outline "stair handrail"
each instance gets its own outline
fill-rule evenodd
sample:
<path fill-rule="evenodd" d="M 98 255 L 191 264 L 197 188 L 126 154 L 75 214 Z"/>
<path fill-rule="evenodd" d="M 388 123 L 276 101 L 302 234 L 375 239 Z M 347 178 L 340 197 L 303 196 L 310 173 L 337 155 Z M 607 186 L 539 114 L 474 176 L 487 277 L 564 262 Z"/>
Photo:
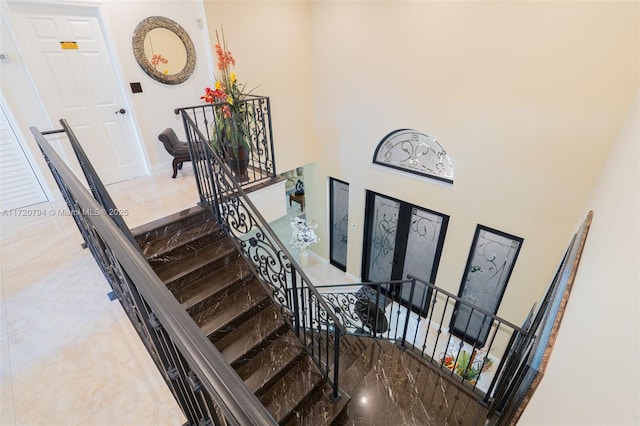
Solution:
<path fill-rule="evenodd" d="M 101 206 L 102 210 L 109 216 L 132 244 L 137 247 L 137 243 L 134 238 L 114 202 L 81 145 L 66 119 L 59 119 L 62 129 L 42 132 L 43 135 L 47 135 L 65 133 L 73 150 L 93 196 Z"/>
<path fill-rule="evenodd" d="M 269 297 L 281 307 L 281 312 L 291 321 L 296 334 L 325 376 L 333 385 L 334 397 L 338 398 L 338 357 L 334 355 L 333 378 L 329 373 L 329 354 L 323 361 L 319 348 L 316 354 L 314 344 L 309 345 L 307 332 L 315 322 L 318 331 L 330 332 L 335 340 L 334 352 L 339 351 L 339 336 L 347 331 L 332 310 L 328 306 L 309 278 L 276 234 L 229 169 L 192 118 L 181 108 L 175 112 L 181 114 L 187 138 L 201 205 L 210 209 L 234 244 L 247 260 L 254 273 L 270 290 Z M 241 233 L 245 235 L 256 230 L 256 235 L 244 240 L 235 235 Z M 318 314 L 314 316 L 314 309 L 323 311 L 327 315 L 321 320 Z M 301 297 L 300 288 L 308 292 L 307 301 Z"/>
<path fill-rule="evenodd" d="M 46 140 L 44 136 L 53 132 L 41 132 L 35 127 L 30 127 L 31 131 L 51 171 L 76 222 L 82 229 L 85 243 L 91 247 L 96 261 L 115 292 L 142 340 L 191 424 L 219 423 L 218 415 L 222 414 L 227 424 L 242 425 L 254 424 L 277 425 L 272 415 L 249 389 L 212 343 L 202 332 L 159 278 L 139 251 L 116 225 L 102 210 L 102 206 L 89 194 L 82 184 Z M 189 370 L 183 368 L 185 360 Z"/>
<path fill-rule="evenodd" d="M 409 279 L 403 280 L 395 280 L 372 282 L 350 283 L 335 284 L 314 286 L 316 290 L 320 289 L 331 288 L 352 287 L 359 285 L 377 287 L 387 285 L 393 285 L 418 282 L 445 295 L 459 303 L 469 307 L 474 310 L 501 323 L 506 325 L 523 334 L 528 330 L 514 324 L 479 306 L 472 303 L 465 299 L 424 280 L 408 274 Z M 326 293 L 319 293 L 324 297 Z"/>

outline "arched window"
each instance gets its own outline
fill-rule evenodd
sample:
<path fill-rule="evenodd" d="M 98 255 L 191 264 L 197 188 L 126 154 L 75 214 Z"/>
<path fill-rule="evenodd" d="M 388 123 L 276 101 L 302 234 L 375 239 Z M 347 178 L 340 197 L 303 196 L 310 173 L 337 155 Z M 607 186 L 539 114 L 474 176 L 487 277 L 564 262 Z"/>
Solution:
<path fill-rule="evenodd" d="M 386 167 L 406 171 L 410 173 L 435 179 L 453 184 L 453 166 L 450 158 L 444 149 L 437 140 L 417 130 L 411 129 L 400 129 L 392 132 L 383 138 L 377 147 L 373 159 L 373 163 Z"/>

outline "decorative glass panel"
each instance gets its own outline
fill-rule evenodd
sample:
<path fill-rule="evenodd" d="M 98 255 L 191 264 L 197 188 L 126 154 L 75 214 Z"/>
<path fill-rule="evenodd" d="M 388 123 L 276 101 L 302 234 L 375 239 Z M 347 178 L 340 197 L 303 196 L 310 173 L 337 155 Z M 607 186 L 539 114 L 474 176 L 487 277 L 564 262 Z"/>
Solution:
<path fill-rule="evenodd" d="M 436 254 L 439 248 L 440 232 L 443 220 L 442 216 L 416 208 L 412 208 L 411 217 L 402 277 L 405 280 L 408 274 L 427 280 L 432 280 L 432 269 L 436 258 Z"/>
<path fill-rule="evenodd" d="M 458 296 L 485 310 L 496 314 L 519 252 L 523 239 L 478 224 Z M 471 308 L 457 304 L 451 323 L 451 333 L 480 348 L 484 345 L 491 327 L 492 322 L 490 318 L 476 310 L 471 313 Z"/>
<path fill-rule="evenodd" d="M 453 166 L 450 158 L 444 149 L 437 140 L 419 131 L 411 129 L 400 129 L 390 133 L 379 143 L 374 154 L 373 162 L 383 166 L 401 170 L 451 183 L 453 183 Z"/>
<path fill-rule="evenodd" d="M 404 260 L 402 279 L 406 279 L 410 275 L 426 280 L 432 283 L 435 279 L 434 265 L 437 270 L 441 253 L 444 236 L 441 232 L 445 218 L 441 215 L 414 207 L 412 208 Z M 412 304 L 420 310 L 430 299 L 430 289 L 427 290 L 424 286 L 415 286 Z M 403 299 L 408 300 L 410 295 L 410 286 L 404 286 L 402 295 Z"/>
<path fill-rule="evenodd" d="M 374 212 L 372 222 L 371 237 L 369 242 L 370 246 L 369 270 L 366 278 L 371 282 L 390 281 L 394 262 L 396 233 L 399 214 L 400 203 L 383 197 L 376 196 L 373 205 Z"/>
<path fill-rule="evenodd" d="M 331 242 L 330 251 L 330 263 L 346 272 L 348 232 L 349 183 L 330 178 L 330 202 L 331 206 L 330 215 L 330 224 L 331 222 L 330 237 Z"/>

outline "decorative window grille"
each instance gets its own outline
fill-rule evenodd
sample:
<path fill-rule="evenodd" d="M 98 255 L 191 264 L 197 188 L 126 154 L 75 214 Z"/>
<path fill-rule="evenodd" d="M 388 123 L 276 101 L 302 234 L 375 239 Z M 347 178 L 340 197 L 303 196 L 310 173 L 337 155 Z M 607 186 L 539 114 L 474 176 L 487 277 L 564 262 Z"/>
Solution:
<path fill-rule="evenodd" d="M 377 147 L 373 159 L 373 163 L 383 166 L 438 180 L 453 184 L 453 167 L 450 157 L 436 139 L 414 129 L 399 129 L 390 133 L 383 138 Z"/>

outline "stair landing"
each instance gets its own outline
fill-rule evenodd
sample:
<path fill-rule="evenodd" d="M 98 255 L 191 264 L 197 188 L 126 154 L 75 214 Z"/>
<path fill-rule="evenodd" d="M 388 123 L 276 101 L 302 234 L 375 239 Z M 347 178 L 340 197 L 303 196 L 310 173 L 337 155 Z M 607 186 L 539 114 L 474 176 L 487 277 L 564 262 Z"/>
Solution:
<path fill-rule="evenodd" d="M 408 351 L 402 350 L 399 346 L 392 342 L 364 337 L 348 336 L 341 339 L 340 370 L 340 387 L 352 398 L 347 408 L 344 425 L 404 425 L 437 426 L 447 425 L 474 426 L 484 425 L 488 409 L 477 402 L 477 396 L 471 395 L 440 375 L 435 367 L 427 364 Z"/>

